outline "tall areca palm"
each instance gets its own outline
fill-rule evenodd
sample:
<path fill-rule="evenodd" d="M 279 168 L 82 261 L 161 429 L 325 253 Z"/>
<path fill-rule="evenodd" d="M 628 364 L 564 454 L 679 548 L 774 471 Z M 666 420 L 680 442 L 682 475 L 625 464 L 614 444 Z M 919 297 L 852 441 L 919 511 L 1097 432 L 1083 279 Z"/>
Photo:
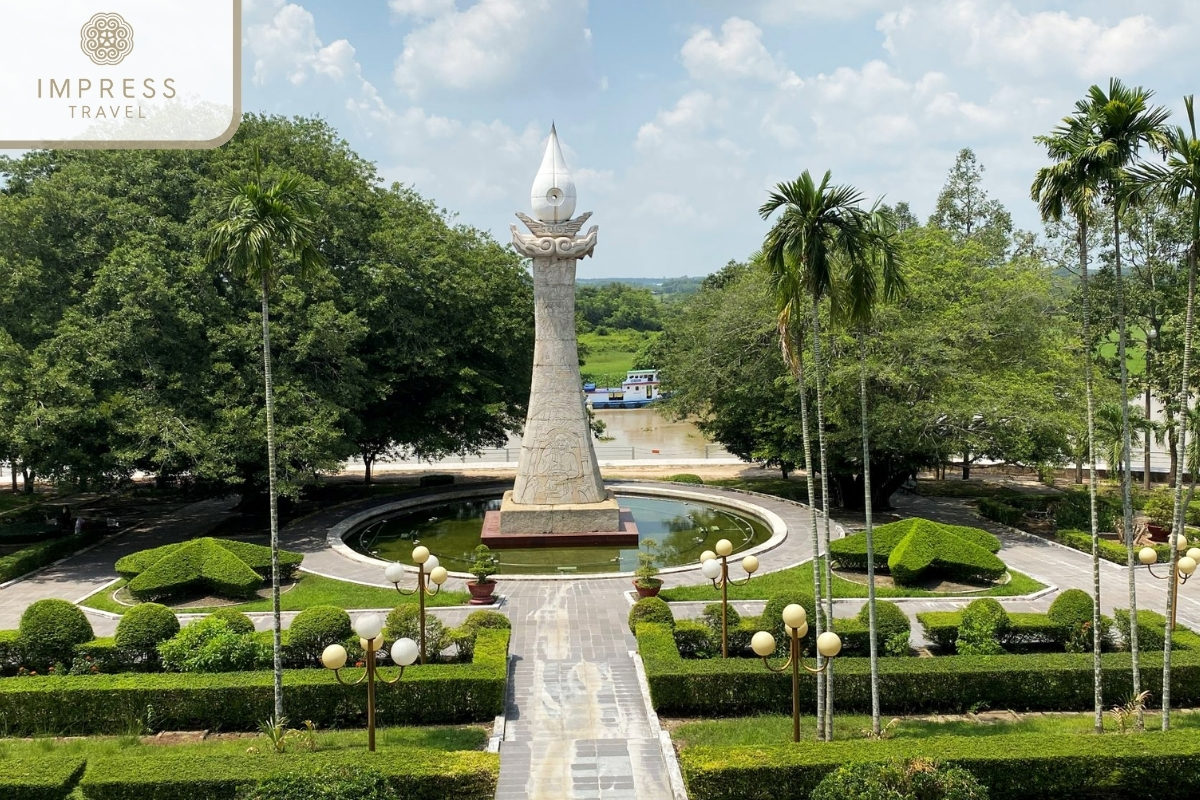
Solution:
<path fill-rule="evenodd" d="M 1126 324 L 1121 249 L 1121 213 L 1132 198 L 1128 169 L 1134 162 L 1142 146 L 1161 144 L 1163 137 L 1163 125 L 1169 113 L 1165 108 L 1149 105 L 1154 92 L 1138 87 L 1126 87 L 1120 80 L 1112 79 L 1106 92 L 1101 86 L 1093 85 L 1084 99 L 1077 102 L 1073 117 L 1092 131 L 1079 155 L 1094 171 L 1104 192 L 1104 200 L 1111 207 L 1114 242 L 1114 262 L 1118 331 L 1118 356 L 1120 376 L 1123 443 L 1121 484 L 1122 488 L 1124 531 L 1132 531 L 1131 455 L 1128 367 L 1126 357 Z M 1141 691 L 1133 539 L 1126 535 L 1130 616 L 1130 643 L 1133 692 L 1136 696 Z M 1137 724 L 1141 727 L 1144 719 L 1139 713 Z"/>
<path fill-rule="evenodd" d="M 1092 541 L 1093 612 L 1094 728 L 1097 733 L 1103 733 L 1103 701 L 1101 660 L 1102 638 L 1100 594 L 1101 588 L 1097 499 L 1095 404 L 1093 377 L 1092 338 L 1090 328 L 1089 257 L 1088 235 L 1099 194 L 1099 175 L 1083 156 L 1093 135 L 1090 126 L 1082 125 L 1076 118 L 1069 118 L 1062 123 L 1066 128 L 1051 136 L 1037 137 L 1037 141 L 1045 146 L 1055 163 L 1038 171 L 1031 189 L 1031 197 L 1038 202 L 1042 218 L 1048 221 L 1060 221 L 1068 214 L 1075 219 L 1078 246 L 1082 309 L 1082 331 L 1086 401 L 1086 455 L 1089 465 L 1090 530 Z"/>
<path fill-rule="evenodd" d="M 822 300 L 830 295 L 834 285 L 834 271 L 839 260 L 858 261 L 868 249 L 867 214 L 860 206 L 863 195 L 850 185 L 831 186 L 831 173 L 827 171 L 818 185 L 806 169 L 795 181 L 779 183 L 759 211 L 765 221 L 783 209 L 765 239 L 762 254 L 772 279 L 781 321 L 785 312 L 791 336 L 780 335 L 785 348 L 799 344 L 802 338 L 796 331 L 802 324 L 803 307 L 812 306 L 809 318 L 814 350 L 813 374 L 817 400 L 817 423 L 824 520 L 823 535 L 818 543 L 812 480 L 812 461 L 806 451 L 806 469 L 810 477 L 810 507 L 814 507 L 814 587 L 818 609 L 821 603 L 820 582 L 817 566 L 822 547 L 827 556 L 830 533 L 827 461 L 822 402 L 822 373 L 819 312 Z M 832 739 L 832 672 L 826 667 L 824 686 L 819 685 L 818 714 L 823 721 L 818 733 Z M 832 583 L 829 559 L 825 559 L 825 583 L 829 592 L 823 613 L 825 624 L 832 626 Z M 805 425 L 805 447 L 809 450 L 807 425 Z M 792 355 L 792 361 L 799 364 L 803 356 Z M 818 626 L 822 621 L 822 612 L 818 611 Z"/>
<path fill-rule="evenodd" d="M 1179 406 L 1185 419 L 1190 405 L 1190 362 L 1192 346 L 1198 253 L 1200 249 L 1200 141 L 1197 137 L 1193 95 L 1184 97 L 1189 129 L 1178 126 L 1166 129 L 1163 136 L 1163 147 L 1166 157 L 1166 165 L 1147 163 L 1132 170 L 1135 180 L 1150 189 L 1162 192 L 1168 200 L 1176 204 L 1187 204 L 1191 243 L 1188 249 L 1188 284 Z M 1187 424 L 1180 426 L 1176 441 L 1177 455 L 1174 495 L 1173 532 L 1184 531 L 1185 506 L 1182 502 L 1182 491 Z M 1164 636 L 1163 697 L 1162 729 L 1169 729 L 1172 636 Z M 1173 619 L 1175 593 L 1167 592 L 1166 619 Z M 1173 559 L 1171 581 L 1177 580 L 1178 549 L 1172 547 Z"/>
<path fill-rule="evenodd" d="M 275 721 L 283 720 L 281 624 L 280 619 L 280 579 L 273 385 L 271 359 L 269 303 L 270 291 L 277 277 L 277 260 L 280 255 L 290 256 L 298 262 L 302 274 L 322 264 L 324 259 L 316 247 L 312 219 L 318 209 L 315 193 L 300 176 L 289 172 L 270 182 L 264 180 L 258 148 L 254 152 L 254 178 L 229 184 L 220 220 L 214 225 L 209 247 L 209 259 L 222 265 L 232 273 L 247 280 L 260 290 L 269 495 L 273 633 L 274 700 Z"/>
<path fill-rule="evenodd" d="M 872 730 L 875 735 L 881 734 L 876 609 L 876 593 L 874 581 L 874 557 L 867 380 L 867 337 L 878 300 L 896 301 L 905 289 L 896 237 L 896 223 L 891 214 L 879 208 L 878 203 L 864 222 L 868 246 L 859 258 L 849 258 L 844 261 L 844 280 L 834 293 L 840 313 L 856 332 L 860 351 L 860 394 L 863 483 L 867 558 L 869 653 L 872 709 Z"/>

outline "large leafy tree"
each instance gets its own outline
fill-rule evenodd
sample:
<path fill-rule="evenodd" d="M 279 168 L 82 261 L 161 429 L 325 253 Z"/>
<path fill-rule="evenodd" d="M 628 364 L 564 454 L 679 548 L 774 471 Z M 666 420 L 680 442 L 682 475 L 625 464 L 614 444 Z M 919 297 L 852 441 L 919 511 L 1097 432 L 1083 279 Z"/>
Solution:
<path fill-rule="evenodd" d="M 269 182 L 264 179 L 259 152 L 255 150 L 255 176 L 251 180 L 231 182 L 226 193 L 226 212 L 213 229 L 209 249 L 209 260 L 220 264 L 234 276 L 255 285 L 261 293 L 262 348 L 267 448 L 267 471 L 269 487 L 275 720 L 283 720 L 281 620 L 280 615 L 279 535 L 275 467 L 275 438 L 269 303 L 272 288 L 277 279 L 281 259 L 290 258 L 296 261 L 302 278 L 326 263 L 317 246 L 312 220 L 318 207 L 316 194 L 300 175 L 286 171 Z"/>
<path fill-rule="evenodd" d="M 957 154 L 955 162 L 938 197 L 934 213 L 930 217 L 929 224 L 949 231 L 959 240 L 973 240 L 982 244 L 993 259 L 1000 260 L 1008 249 L 1013 230 L 1012 217 L 1000 202 L 990 197 L 983 185 L 984 167 L 970 148 L 964 148 Z"/>
<path fill-rule="evenodd" d="M 1178 408 L 1186 411 L 1190 406 L 1191 385 L 1190 364 L 1193 334 L 1198 252 L 1200 248 L 1200 140 L 1197 136 L 1193 97 L 1188 95 L 1185 99 L 1188 127 L 1176 126 L 1165 130 L 1162 137 L 1166 160 L 1165 165 L 1148 163 L 1134 169 L 1134 178 L 1146 189 L 1159 192 L 1172 203 L 1186 207 L 1190 242 L 1187 251 L 1187 292 L 1180 385 Z M 1164 677 L 1162 729 L 1169 728 L 1171 664 L 1171 636 L 1166 636 L 1164 644 Z M 1184 530 L 1185 507 L 1182 502 L 1182 484 L 1183 458 L 1177 457 L 1174 494 L 1174 532 Z M 1186 449 L 1187 426 L 1183 425 L 1178 435 L 1177 450 Z M 1175 592 L 1168 592 L 1166 618 L 1173 619 Z M 1177 581 L 1178 551 L 1171 547 L 1173 555 L 1171 581 Z"/>

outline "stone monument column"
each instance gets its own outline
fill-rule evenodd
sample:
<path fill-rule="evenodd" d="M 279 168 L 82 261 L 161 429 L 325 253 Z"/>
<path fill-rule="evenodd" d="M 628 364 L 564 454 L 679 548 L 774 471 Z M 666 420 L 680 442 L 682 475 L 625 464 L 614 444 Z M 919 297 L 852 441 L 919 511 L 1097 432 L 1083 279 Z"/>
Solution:
<path fill-rule="evenodd" d="M 536 219 L 517 214 L 529 231 L 528 235 L 512 226 L 514 248 L 533 262 L 536 339 L 530 400 L 514 489 L 505 495 L 500 512 L 500 533 L 579 533 L 620 530 L 620 511 L 614 497 L 605 489 L 596 458 L 581 383 L 575 327 L 575 279 L 577 260 L 593 254 L 599 228 L 593 225 L 584 236 L 578 234 L 590 212 L 571 220 L 576 205 L 575 188 L 565 164 L 553 126 L 545 155 L 531 192 L 531 203 Z"/>

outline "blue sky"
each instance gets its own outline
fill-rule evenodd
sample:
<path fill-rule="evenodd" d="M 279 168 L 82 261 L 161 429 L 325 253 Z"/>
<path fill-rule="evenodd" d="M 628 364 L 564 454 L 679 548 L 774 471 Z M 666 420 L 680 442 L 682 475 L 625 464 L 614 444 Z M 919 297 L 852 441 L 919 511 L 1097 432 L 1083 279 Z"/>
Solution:
<path fill-rule="evenodd" d="M 909 201 L 921 217 L 928 214 L 958 148 L 973 147 L 986 167 L 986 188 L 1007 205 L 1022 228 L 1040 228 L 1027 188 L 1043 157 L 1031 138 L 1051 128 L 1090 84 L 1115 76 L 1156 89 L 1159 101 L 1181 114 L 1183 93 L 1195 90 L 1196 58 L 1189 49 L 1200 27 L 1200 3 L 1157 0 L 1041 3 L 938 0 L 899 3 L 877 0 L 438 0 L 244 0 L 245 109 L 324 116 L 390 181 L 405 182 L 505 242 L 514 211 L 524 211 L 551 121 L 555 120 L 577 186 L 580 211 L 593 211 L 601 232 L 595 258 L 581 263 L 581 277 L 699 275 L 754 251 L 767 226 L 755 213 L 769 187 L 808 168 L 856 185 L 869 195 Z"/>

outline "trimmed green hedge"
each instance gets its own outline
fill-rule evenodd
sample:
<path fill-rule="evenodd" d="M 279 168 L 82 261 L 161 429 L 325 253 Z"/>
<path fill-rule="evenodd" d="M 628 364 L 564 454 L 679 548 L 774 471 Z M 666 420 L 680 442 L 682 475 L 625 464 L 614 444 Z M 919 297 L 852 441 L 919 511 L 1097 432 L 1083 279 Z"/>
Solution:
<path fill-rule="evenodd" d="M 85 761 L 82 757 L 50 755 L 42 757 L 18 757 L 0 758 L 0 796 L 6 800 L 64 800 L 70 793 L 84 771 Z"/>
<path fill-rule="evenodd" d="M 1093 708 L 1093 669 L 1091 653 L 982 656 L 948 656 L 936 658 L 882 658 L 879 662 L 882 707 L 885 713 L 958 713 L 973 706 L 998 709 L 1079 711 Z M 669 628 L 644 623 L 638 627 L 638 647 L 645 666 L 654 707 L 661 714 L 679 717 L 717 717 L 772 713 L 791 706 L 790 676 L 769 673 L 756 658 L 685 660 L 679 654 Z M 839 712 L 867 712 L 870 708 L 869 659 L 839 656 L 835 665 L 838 687 L 836 705 Z M 1173 656 L 1172 700 L 1180 706 L 1200 704 L 1200 652 L 1184 650 Z M 1131 657 L 1124 652 L 1102 655 L 1103 690 L 1106 697 L 1121 698 L 1131 695 Z M 1141 657 L 1142 687 L 1161 698 L 1161 653 L 1143 651 Z M 810 708 L 815 706 L 815 677 L 801 675 L 801 707 Z"/>
<path fill-rule="evenodd" d="M 137 552 L 116 561 L 116 570 L 129 580 L 127 587 L 132 595 L 141 600 L 154 600 L 200 590 L 210 590 L 222 596 L 249 597 L 262 585 L 265 576 L 269 576 L 271 564 L 270 548 L 238 541 L 206 537 Z M 302 554 L 280 550 L 280 577 L 290 577 L 304 560 Z"/>
<path fill-rule="evenodd" d="M 1056 532 L 1055 537 L 1060 543 L 1089 554 L 1092 548 L 1091 535 L 1085 531 L 1069 529 L 1063 529 Z M 1127 549 L 1125 545 L 1111 539 L 1099 539 L 1099 554 L 1102 559 L 1127 567 Z M 1160 562 L 1167 562 L 1172 558 L 1167 544 L 1154 544 Z"/>
<path fill-rule="evenodd" d="M 141 749 L 135 754 L 99 757 L 90 761 L 80 784 L 85 799 L 97 800 L 234 800 L 240 787 L 249 786 L 260 780 L 299 770 L 309 770 L 325 766 L 347 766 L 368 767 L 382 773 L 406 800 L 443 800 L 448 797 L 470 800 L 490 800 L 494 797 L 499 770 L 499 755 L 472 751 L 442 751 L 414 748 L 382 748 L 376 754 L 360 750 L 335 750 L 312 753 L 241 755 L 189 755 L 185 748 L 153 754 Z"/>
<path fill-rule="evenodd" d="M 0 681 L 0 718 L 6 721 L 10 735 L 46 734 L 75 735 L 124 732 L 137 719 L 158 730 L 256 730 L 260 721 L 273 715 L 272 673 L 268 672 L 230 673 L 136 674 L 16 678 Z M 471 664 L 417 666 L 407 669 L 399 686 L 378 688 L 377 709 L 381 724 L 451 724 L 492 720 L 504 708 L 509 630 L 479 630 Z M 366 717 L 366 687 L 350 688 L 338 684 L 332 672 L 322 669 L 285 670 L 284 688 L 288 714 L 294 719 L 309 719 L 321 727 L 362 726 Z"/>
<path fill-rule="evenodd" d="M 1006 800 L 1042 800 L 1054 797 L 1136 797 L 1160 800 L 1185 800 L 1200 794 L 1200 737 L 1186 730 L 1127 736 L 1039 734 L 1003 734 L 977 737 L 955 736 L 750 747 L 687 747 L 680 753 L 680 765 L 692 800 L 778 800 L 782 798 L 807 798 L 825 776 L 844 763 L 921 757 L 966 769 L 988 788 L 991 797 Z"/>
<path fill-rule="evenodd" d="M 1004 575 L 1006 567 L 994 554 L 1000 550 L 1000 539 L 981 529 L 943 524 L 920 518 L 912 518 L 879 526 L 872 531 L 875 568 L 888 570 L 897 583 L 910 584 L 917 582 L 929 573 L 945 574 L 952 578 L 969 578 L 979 577 L 994 580 Z M 830 542 L 830 552 L 839 565 L 853 569 L 864 569 L 866 565 L 866 539 L 864 531 Z"/>
<path fill-rule="evenodd" d="M 1151 610 L 1139 609 L 1138 614 L 1139 640 L 1139 653 L 1153 650 L 1161 652 L 1165 644 L 1164 637 L 1167 622 L 1166 617 Z M 1178 624 L 1172 636 L 1172 650 L 1200 650 L 1200 635 Z M 1114 613 L 1116 618 L 1116 626 L 1123 640 L 1127 648 L 1130 635 L 1129 609 L 1116 609 Z"/>
<path fill-rule="evenodd" d="M 12 580 L 72 554 L 101 540 L 108 531 L 94 530 L 37 543 L 0 558 L 0 583 Z"/>
<path fill-rule="evenodd" d="M 1048 615 L 1037 613 L 1009 613 L 1009 629 L 1003 634 L 1000 641 L 1003 646 L 1049 644 L 1055 641 L 1057 627 L 1049 619 Z M 937 647 L 944 653 L 954 652 L 963 612 L 920 612 L 915 616 L 923 628 L 926 640 Z"/>
<path fill-rule="evenodd" d="M 1024 515 L 1023 510 L 1014 506 L 999 500 L 988 498 L 982 498 L 977 501 L 977 506 L 982 516 L 1010 527 L 1017 527 Z"/>

